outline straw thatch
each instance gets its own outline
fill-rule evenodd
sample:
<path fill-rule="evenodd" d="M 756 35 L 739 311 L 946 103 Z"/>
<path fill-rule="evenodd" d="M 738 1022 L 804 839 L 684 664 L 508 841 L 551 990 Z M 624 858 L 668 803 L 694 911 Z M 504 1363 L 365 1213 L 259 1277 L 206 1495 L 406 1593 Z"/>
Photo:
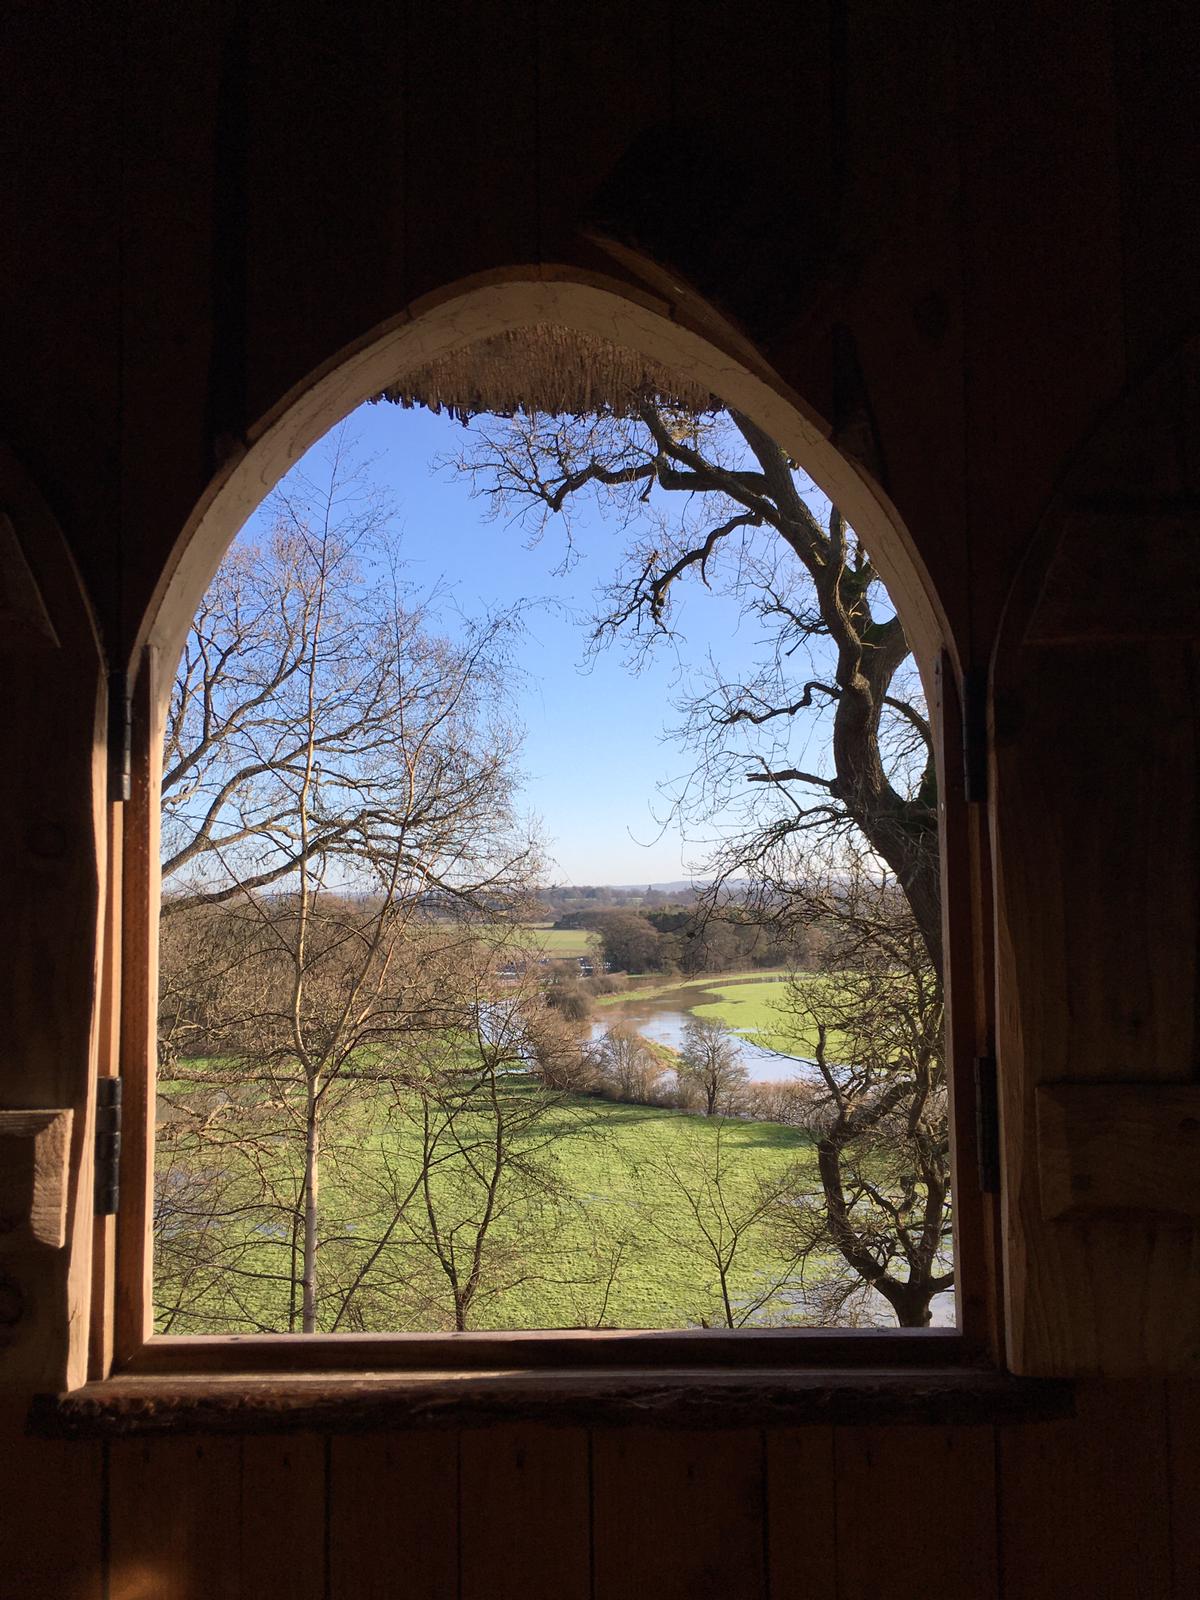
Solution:
<path fill-rule="evenodd" d="M 579 416 L 607 412 L 622 416 L 633 414 L 639 404 L 651 398 L 695 413 L 720 409 L 720 402 L 708 391 L 633 351 L 593 335 L 546 324 L 499 334 L 416 370 L 388 388 L 378 398 L 409 408 L 420 405 L 436 412 L 446 411 L 463 422 L 478 414 L 514 415 L 519 412 Z"/>

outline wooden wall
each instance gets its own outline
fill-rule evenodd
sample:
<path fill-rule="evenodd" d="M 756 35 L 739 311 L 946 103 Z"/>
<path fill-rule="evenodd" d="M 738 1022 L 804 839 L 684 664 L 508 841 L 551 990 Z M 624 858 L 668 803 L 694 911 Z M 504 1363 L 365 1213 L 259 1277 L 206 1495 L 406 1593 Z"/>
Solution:
<path fill-rule="evenodd" d="M 677 273 L 738 326 L 834 430 L 871 419 L 883 486 L 914 534 L 962 661 L 987 667 L 1016 578 L 1069 467 L 1100 421 L 1200 325 L 1193 5 L 950 4 L 608 1 L 594 6 L 213 0 L 202 7 L 17 0 L 6 15 L 14 70 L 5 86 L 0 425 L 17 461 L 62 528 L 110 664 L 123 664 L 187 521 L 223 463 L 308 374 L 418 297 L 468 274 L 534 261 L 610 267 L 596 231 Z M 908 1596 L 1194 1597 L 1200 1590 L 1200 1400 L 1183 1380 L 1084 1385 L 1076 1421 L 1007 1429 L 740 1433 L 483 1431 L 454 1435 L 59 1444 L 23 1442 L 18 1425 L 34 1375 L 63 1373 L 87 1306 L 65 1300 L 66 1269 L 35 1284 L 38 1354 L 13 1378 L 3 1334 L 0 1370 L 10 1392 L 0 1453 L 0 1597 L 286 1595 Z M 1001 793 L 1000 879 L 1005 957 L 1000 1074 L 1016 1091 L 1005 1135 L 1014 1263 L 1056 1299 L 1053 1337 L 1033 1306 L 1021 1359 L 1060 1370 L 1086 1365 L 1086 1323 L 1123 1298 L 1114 1327 L 1178 1325 L 1200 1308 L 1194 1254 L 1169 1276 L 1118 1282 L 1116 1255 L 1074 1255 L 1093 1292 L 1075 1301 L 1054 1269 L 1037 1208 L 1032 1088 L 1056 1073 L 1055 1038 L 1106 1040 L 1116 1026 L 1090 973 L 1121 972 L 1133 928 L 1146 990 L 1121 1001 L 1126 1023 L 1153 1013 L 1129 1071 L 1195 1083 L 1195 984 L 1157 985 L 1151 874 L 1119 873 L 1067 939 L 1041 942 L 1074 885 L 1129 837 L 1121 786 L 1079 793 L 1076 767 L 1050 771 L 1013 724 L 1004 772 L 1051 773 L 1033 808 Z M 10 1030 L 0 1064 L 0 1105 L 71 1104 L 82 1140 L 96 1064 L 97 934 L 97 804 L 86 790 L 100 687 L 96 645 L 80 623 L 70 717 L 21 653 L 0 652 L 0 699 L 28 754 L 19 771 L 9 739 L 0 800 L 5 866 L 0 933 L 16 992 L 44 1005 L 47 1025 Z M 1194 815 L 1163 806 L 1140 847 L 1172 874 L 1173 953 L 1197 939 Z M 86 1160 L 80 1147 L 72 1174 L 73 1283 L 86 1282 Z M 63 826 L 52 866 L 23 859 L 48 795 Z M 986 884 L 974 909 L 981 998 L 994 994 Z M 1158 713 L 1177 732 L 1196 711 L 1181 677 Z"/>
<path fill-rule="evenodd" d="M 753 1429 L 707 1432 L 524 1427 L 350 1436 L 224 1437 L 23 1444 L 0 1510 L 0 1598 L 67 1600 L 637 1600 L 1002 1600 L 1195 1600 L 1200 1582 L 1200 1386 L 1176 1380 L 1082 1386 L 1075 1420 L 1018 1426 Z M 11 1437 L 3 1443 L 6 1467 L 15 1466 Z"/>

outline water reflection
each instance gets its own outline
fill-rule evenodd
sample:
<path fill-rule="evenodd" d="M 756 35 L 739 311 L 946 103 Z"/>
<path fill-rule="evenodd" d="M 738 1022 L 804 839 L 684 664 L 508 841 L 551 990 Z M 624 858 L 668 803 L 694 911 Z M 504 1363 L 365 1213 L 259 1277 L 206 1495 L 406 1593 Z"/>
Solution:
<path fill-rule="evenodd" d="M 606 1006 L 598 1020 L 593 1023 L 590 1036 L 596 1042 L 611 1028 L 618 1026 L 636 1031 L 650 1041 L 678 1051 L 683 1047 L 685 1026 L 691 1014 L 668 997 L 663 1002 L 645 1001 Z M 736 1034 L 740 1061 L 752 1082 L 774 1082 L 795 1079 L 819 1080 L 814 1062 L 810 1059 L 776 1052 Z M 702 1004 L 715 997 L 703 990 L 694 990 L 689 994 L 693 1004 Z"/>

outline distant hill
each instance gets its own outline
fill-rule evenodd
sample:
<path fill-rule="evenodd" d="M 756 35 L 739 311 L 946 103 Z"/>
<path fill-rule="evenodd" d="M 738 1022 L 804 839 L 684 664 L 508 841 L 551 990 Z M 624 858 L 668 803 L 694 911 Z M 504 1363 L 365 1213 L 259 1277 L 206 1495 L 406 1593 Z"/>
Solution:
<path fill-rule="evenodd" d="M 605 887 L 626 891 L 636 892 L 647 888 L 653 891 L 667 893 L 679 893 L 690 891 L 693 887 L 693 879 L 681 879 L 679 880 L 633 884 L 609 885 Z"/>
<path fill-rule="evenodd" d="M 675 894 L 691 892 L 696 887 L 703 889 L 706 885 L 702 882 L 697 885 L 694 879 L 677 879 L 679 880 L 617 884 L 575 885 L 570 886 L 556 885 L 547 886 L 543 892 L 551 895 L 562 892 L 581 893 L 584 889 L 625 894 L 643 893 L 647 890 L 660 893 Z M 731 880 L 727 882 L 732 885 L 746 880 Z"/>

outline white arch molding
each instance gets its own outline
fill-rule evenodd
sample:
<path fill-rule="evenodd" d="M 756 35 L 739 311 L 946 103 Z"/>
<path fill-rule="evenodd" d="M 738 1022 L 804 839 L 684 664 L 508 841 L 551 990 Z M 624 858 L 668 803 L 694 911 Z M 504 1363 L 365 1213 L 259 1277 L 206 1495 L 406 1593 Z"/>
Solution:
<path fill-rule="evenodd" d="M 932 667 L 942 649 L 953 649 L 952 636 L 934 586 L 899 513 L 879 486 L 830 442 L 828 425 L 802 401 L 729 324 L 688 295 L 688 310 L 621 281 L 564 267 L 511 268 L 458 283 L 421 300 L 341 351 L 282 398 L 272 412 L 251 429 L 245 446 L 225 463 L 181 532 L 134 644 L 133 663 L 148 645 L 162 665 L 160 693 L 166 695 L 192 617 L 226 550 L 244 523 L 295 462 L 340 420 L 405 374 L 500 333 L 548 323 L 598 336 L 680 373 L 741 411 L 783 446 L 839 508 L 865 543 L 904 621 L 930 694 Z"/>

